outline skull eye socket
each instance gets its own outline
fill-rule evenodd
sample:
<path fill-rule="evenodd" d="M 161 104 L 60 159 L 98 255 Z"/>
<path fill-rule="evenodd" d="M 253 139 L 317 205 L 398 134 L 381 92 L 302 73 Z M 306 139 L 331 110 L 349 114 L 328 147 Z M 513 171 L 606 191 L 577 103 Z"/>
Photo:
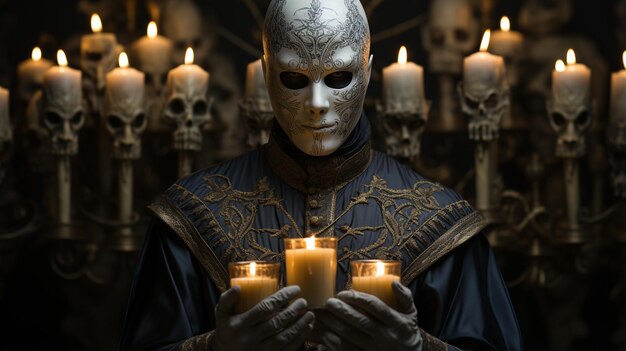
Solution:
<path fill-rule="evenodd" d="M 466 97 L 465 101 L 469 108 L 473 109 L 477 109 L 479 106 L 479 102 L 472 99 L 468 97 Z"/>
<path fill-rule="evenodd" d="M 77 125 L 81 124 L 83 120 L 83 113 L 84 112 L 80 111 L 76 113 L 75 113 L 71 120 L 71 123 L 76 126 Z"/>
<path fill-rule="evenodd" d="M 176 99 L 171 100 L 169 104 L 168 105 L 168 109 L 170 113 L 175 115 L 179 115 L 185 112 L 185 106 L 184 102 L 180 99 L 178 98 L 174 98 Z"/>
<path fill-rule="evenodd" d="M 208 107 L 206 102 L 201 100 L 200 101 L 196 101 L 193 106 L 193 114 L 197 116 L 201 116 L 206 114 L 208 110 Z"/>
<path fill-rule="evenodd" d="M 246 121 L 246 126 L 249 131 L 251 131 L 258 132 L 260 130 L 260 126 L 259 121 L 253 118 L 247 118 Z"/>
<path fill-rule="evenodd" d="M 557 113 L 553 113 L 552 118 L 553 122 L 557 127 L 561 128 L 565 126 L 566 122 L 566 118 L 560 113 L 556 112 Z"/>
<path fill-rule="evenodd" d="M 326 76 L 324 79 L 325 84 L 329 87 L 335 89 L 342 89 L 348 86 L 352 82 L 353 74 L 347 71 L 341 71 L 337 72 L 334 72 Z"/>
<path fill-rule="evenodd" d="M 424 127 L 425 123 L 425 121 L 421 118 L 413 120 L 409 126 L 409 128 L 412 130 L 418 130 Z"/>
<path fill-rule="evenodd" d="M 143 127 L 146 120 L 145 118 L 145 114 L 141 113 L 140 113 L 133 119 L 132 126 L 133 128 L 138 129 Z"/>
<path fill-rule="evenodd" d="M 309 78 L 303 74 L 295 72 L 282 72 L 280 75 L 280 80 L 283 85 L 288 89 L 297 90 L 305 88 L 309 83 Z"/>
<path fill-rule="evenodd" d="M 62 120 L 61 116 L 54 112 L 47 112 L 45 115 L 46 121 L 49 125 L 54 126 L 60 126 L 62 122 Z"/>
<path fill-rule="evenodd" d="M 498 102 L 498 98 L 496 94 L 491 94 L 485 102 L 485 106 L 488 108 L 494 108 L 497 106 Z"/>
<path fill-rule="evenodd" d="M 445 35 L 443 31 L 437 28 L 432 28 L 430 31 L 430 38 L 432 43 L 436 45 L 443 45 L 443 44 L 445 40 Z"/>
<path fill-rule="evenodd" d="M 582 111 L 577 117 L 575 121 L 575 123 L 578 128 L 582 128 L 586 126 L 590 121 L 591 117 L 589 112 L 587 111 Z"/>
<path fill-rule="evenodd" d="M 459 28 L 458 28 L 454 30 L 454 36 L 456 41 L 459 42 L 466 42 L 469 38 L 469 33 L 463 29 Z"/>
<path fill-rule="evenodd" d="M 117 116 L 113 115 L 112 115 L 107 118 L 107 123 L 110 128 L 114 130 L 118 130 L 119 129 L 123 126 L 123 122 L 121 118 Z"/>
<path fill-rule="evenodd" d="M 102 53 L 98 52 L 87 52 L 86 55 L 86 59 L 90 61 L 99 61 L 102 59 L 103 55 Z"/>

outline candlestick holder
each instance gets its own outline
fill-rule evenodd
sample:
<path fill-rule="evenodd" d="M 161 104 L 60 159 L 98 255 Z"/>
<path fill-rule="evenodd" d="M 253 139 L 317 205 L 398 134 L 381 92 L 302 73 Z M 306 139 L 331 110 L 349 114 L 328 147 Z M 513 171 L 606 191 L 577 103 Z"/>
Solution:
<path fill-rule="evenodd" d="M 240 296 L 235 307 L 236 313 L 241 313 L 245 312 L 256 305 L 262 300 L 276 292 L 279 286 L 280 263 L 260 261 L 246 261 L 242 262 L 232 262 L 228 265 L 230 277 L 230 283 L 231 287 L 240 286 Z"/>
<path fill-rule="evenodd" d="M 351 261 L 352 289 L 376 296 L 387 305 L 393 308 L 397 308 L 397 301 L 392 289 L 392 281 L 400 281 L 401 271 L 401 261 L 379 260 L 358 260 L 356 261 Z"/>
<path fill-rule="evenodd" d="M 337 239 L 333 237 L 325 237 L 321 238 L 313 237 L 307 238 L 284 238 L 287 285 L 299 285 L 301 289 L 301 296 L 307 301 L 309 309 L 313 309 L 322 308 L 328 299 L 334 296 L 336 283 L 337 259 Z"/>

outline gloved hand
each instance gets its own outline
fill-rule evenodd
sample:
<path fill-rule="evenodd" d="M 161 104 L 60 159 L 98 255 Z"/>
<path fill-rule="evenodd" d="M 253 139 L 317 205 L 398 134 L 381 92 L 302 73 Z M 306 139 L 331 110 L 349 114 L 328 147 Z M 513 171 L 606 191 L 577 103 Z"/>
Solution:
<path fill-rule="evenodd" d="M 353 290 L 343 291 L 337 294 L 337 298 L 330 298 L 325 305 L 329 313 L 319 313 L 316 328 L 316 339 L 320 340 L 331 350 L 367 350 L 376 351 L 383 350 L 406 351 L 421 351 L 423 342 L 420 330 L 417 324 L 417 310 L 414 303 L 411 291 L 398 282 L 393 282 L 392 289 L 397 299 L 398 309 L 393 309 L 374 296 Z"/>
<path fill-rule="evenodd" d="M 215 309 L 216 323 L 216 329 L 212 338 L 212 349 L 216 351 L 283 350 L 295 350 L 302 346 L 313 327 L 315 317 L 313 313 L 306 311 L 307 305 L 306 301 L 300 298 L 290 303 L 300 292 L 300 288 L 296 286 L 290 286 L 283 288 L 260 302 L 248 311 L 241 314 L 235 314 L 234 309 L 240 293 L 240 288 L 235 286 L 222 294 Z"/>

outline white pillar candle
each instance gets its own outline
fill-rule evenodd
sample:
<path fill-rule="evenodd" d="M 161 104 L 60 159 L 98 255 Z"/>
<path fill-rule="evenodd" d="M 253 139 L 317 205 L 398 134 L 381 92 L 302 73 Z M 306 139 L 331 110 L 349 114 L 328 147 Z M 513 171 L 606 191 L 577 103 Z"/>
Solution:
<path fill-rule="evenodd" d="M 463 68 L 463 82 L 466 91 L 472 89 L 471 85 L 480 85 L 486 88 L 495 88 L 499 86 L 504 74 L 505 67 L 503 58 L 487 52 L 491 35 L 489 29 L 484 34 L 479 51 L 469 56 L 464 59 Z"/>
<path fill-rule="evenodd" d="M 274 293 L 278 290 L 278 278 L 280 266 L 279 263 L 259 262 L 236 262 L 228 264 L 231 278 L 230 283 L 231 287 L 240 286 L 240 295 L 235 308 L 236 313 L 242 313 L 249 310 L 261 301 Z"/>
<path fill-rule="evenodd" d="M 247 71 L 245 87 L 245 99 L 248 100 L 252 99 L 259 100 L 265 100 L 269 101 L 269 96 L 265 82 L 263 72 L 261 59 L 252 62 L 247 65 Z"/>
<path fill-rule="evenodd" d="M 556 62 L 555 69 L 552 73 L 552 96 L 561 99 L 571 96 L 573 96 L 584 101 L 589 101 L 591 98 L 590 86 L 591 78 L 591 71 L 585 64 L 576 63 L 576 59 L 575 52 L 571 49 L 569 49 L 567 55 L 567 66 L 560 60 Z"/>
<path fill-rule="evenodd" d="M 42 58 L 42 53 L 39 47 L 35 47 L 32 51 L 31 58 L 23 61 L 18 65 L 17 74 L 19 87 L 24 87 L 27 85 L 35 83 L 42 84 L 43 74 L 54 64 L 50 61 Z"/>
<path fill-rule="evenodd" d="M 493 54 L 509 58 L 517 56 L 521 54 L 524 39 L 522 34 L 519 32 L 510 30 L 510 21 L 505 15 L 501 20 L 500 25 L 501 29 L 498 31 L 494 31 L 491 37 L 491 42 L 489 46 L 489 52 L 493 53 Z"/>
<path fill-rule="evenodd" d="M 209 80 L 209 73 L 197 65 L 193 64 L 194 58 L 194 54 L 192 48 L 188 48 L 185 55 L 185 63 L 169 71 L 167 80 L 168 90 L 173 91 L 173 85 L 176 84 L 177 88 L 176 90 L 184 90 L 186 86 L 194 89 L 198 89 L 198 87 L 202 87 L 203 91 L 195 91 L 194 94 L 206 95 L 206 92 L 208 88 Z"/>
<path fill-rule="evenodd" d="M 618 126 L 626 126 L 626 51 L 624 51 L 622 58 L 625 69 L 618 72 L 613 73 L 611 79 L 611 93 L 610 110 L 611 118 L 616 122 Z M 620 121 L 616 120 L 619 118 L 623 119 Z"/>
<path fill-rule="evenodd" d="M 61 49 L 57 53 L 58 66 L 53 66 L 46 71 L 43 76 L 43 85 L 49 88 L 45 90 L 54 91 L 57 86 L 59 90 L 67 92 L 68 91 L 75 91 L 76 96 L 82 97 L 82 87 L 81 83 L 82 75 L 81 71 L 69 67 L 65 53 Z"/>
<path fill-rule="evenodd" d="M 172 49 L 173 45 L 171 40 L 162 36 L 158 35 L 158 30 L 155 22 L 150 22 L 147 29 L 147 35 L 137 40 L 133 45 L 133 52 L 137 60 L 137 67 L 141 70 L 147 73 L 157 75 L 164 75 L 171 67 Z"/>
<path fill-rule="evenodd" d="M 423 105 L 424 97 L 423 67 L 418 65 L 413 62 L 407 62 L 407 52 L 404 46 L 399 50 L 398 62 L 383 68 L 383 100 L 385 108 L 385 112 L 405 112 L 414 113 L 417 107 Z"/>
<path fill-rule="evenodd" d="M 301 289 L 301 297 L 307 301 L 309 309 L 322 308 L 328 299 L 334 296 L 335 292 L 337 263 L 336 242 L 336 238 L 320 238 L 310 237 L 308 238 L 297 238 L 285 239 L 285 252 L 287 283 L 289 285 L 298 285 Z"/>
<path fill-rule="evenodd" d="M 117 68 L 108 73 L 106 77 L 106 90 L 114 92 L 112 96 L 128 95 L 124 92 L 133 91 L 132 96 L 144 96 L 145 86 L 144 82 L 145 78 L 145 74 L 129 66 L 128 58 L 126 53 L 122 52 L 119 57 L 119 68 Z"/>
<path fill-rule="evenodd" d="M 8 90 L 4 88 L 0 87 L 0 141 L 4 141 L 11 140 L 13 135 L 12 130 L 10 118 L 9 99 L 10 94 Z M 0 144 L 0 150 L 2 150 L 3 145 Z"/>
<path fill-rule="evenodd" d="M 392 289 L 392 281 L 400 281 L 400 261 L 365 260 L 363 261 L 351 261 L 352 283 L 352 289 L 372 295 L 377 297 L 386 304 L 393 308 L 397 308 L 397 301 Z"/>

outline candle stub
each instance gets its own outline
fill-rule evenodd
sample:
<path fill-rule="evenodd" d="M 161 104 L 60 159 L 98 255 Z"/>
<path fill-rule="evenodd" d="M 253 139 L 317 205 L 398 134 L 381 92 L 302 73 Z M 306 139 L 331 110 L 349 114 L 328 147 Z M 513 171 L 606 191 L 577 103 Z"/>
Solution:
<path fill-rule="evenodd" d="M 231 287 L 240 286 L 240 295 L 235 308 L 236 313 L 242 313 L 247 311 L 264 299 L 277 291 L 280 267 L 279 263 L 259 261 L 248 261 L 244 262 L 235 262 L 229 263 L 230 283 Z"/>
<path fill-rule="evenodd" d="M 321 238 L 312 237 L 308 238 L 291 238 L 285 239 L 285 248 L 287 283 L 289 285 L 298 285 L 301 289 L 301 297 L 307 301 L 308 308 L 313 309 L 323 307 L 328 299 L 334 296 L 335 292 L 337 263 L 336 244 L 336 238 Z"/>
<path fill-rule="evenodd" d="M 352 283 L 352 289 L 378 297 L 384 303 L 393 308 L 397 308 L 397 301 L 392 289 L 392 285 L 393 281 L 400 281 L 401 262 L 397 261 L 369 260 L 351 261 Z"/>

